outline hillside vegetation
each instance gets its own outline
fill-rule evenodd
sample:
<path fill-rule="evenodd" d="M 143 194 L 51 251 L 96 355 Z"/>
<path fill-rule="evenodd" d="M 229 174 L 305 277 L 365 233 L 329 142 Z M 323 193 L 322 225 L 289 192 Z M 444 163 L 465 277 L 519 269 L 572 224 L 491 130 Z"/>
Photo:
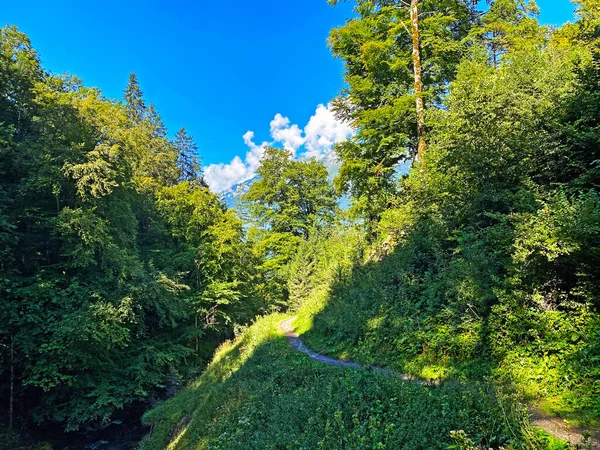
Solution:
<path fill-rule="evenodd" d="M 536 437 L 527 426 L 526 414 L 509 398 L 499 398 L 491 385 L 484 383 L 426 386 L 405 382 L 390 376 L 322 365 L 294 352 L 278 330 L 282 315 L 273 315 L 260 320 L 247 330 L 235 341 L 220 348 L 208 369 L 199 379 L 175 397 L 146 414 L 144 420 L 153 425 L 151 433 L 142 443 L 141 449 L 180 449 L 197 448 L 244 449 L 309 448 L 319 449 L 342 448 L 428 448 L 445 449 L 454 442 L 451 431 L 462 430 L 477 441 L 493 447 L 508 442 L 530 443 Z"/>
<path fill-rule="evenodd" d="M 242 222 L 205 184 L 195 144 L 183 128 L 171 140 L 155 108 L 145 101 L 135 74 L 131 74 L 122 101 L 108 100 L 96 89 L 85 87 L 78 78 L 47 73 L 26 35 L 9 26 L 0 29 L 0 299 L 0 388 L 2 423 L 28 437 L 35 431 L 97 429 L 123 419 L 127 411 L 175 391 L 184 378 L 201 370 L 221 341 L 232 336 L 234 325 L 248 322 L 269 308 L 257 291 L 262 276 L 256 269 L 258 262 L 245 238 Z"/>
<path fill-rule="evenodd" d="M 566 449 L 570 446 L 532 426 L 530 412 L 556 418 L 563 428 L 579 426 L 587 435 L 578 448 L 592 449 L 600 439 L 600 5 L 599 0 L 577 0 L 577 20 L 555 29 L 539 25 L 537 5 L 530 0 L 493 0 L 483 6 L 470 0 L 355 0 L 354 16 L 330 34 L 329 46 L 345 66 L 345 86 L 332 106 L 339 120 L 349 121 L 356 133 L 334 148 L 340 167 L 332 185 L 322 161 L 298 159 L 287 149 L 265 148 L 256 177 L 235 212 L 205 185 L 193 141 L 183 129 L 171 140 L 155 110 L 144 99 L 133 73 L 121 101 L 110 100 L 72 78 L 46 73 L 25 35 L 10 26 L 0 30 L 0 286 L 4 306 L 0 311 L 0 393 L 11 445 L 30 430 L 103 428 L 119 421 L 130 408 L 141 405 L 149 432 L 140 445 L 142 449 L 254 448 L 259 449 L 367 448 Z M 289 347 L 278 324 L 296 314 L 294 325 L 308 347 L 337 358 L 383 368 L 375 372 L 322 365 Z M 418 383 L 405 380 L 399 374 L 436 382 Z M 342 196 L 351 202 L 348 211 L 339 208 Z"/>
<path fill-rule="evenodd" d="M 332 33 L 331 46 L 346 63 L 348 87 L 337 111 L 357 125 L 357 135 L 337 148 L 342 164 L 336 185 L 355 199 L 348 215 L 357 225 L 312 232 L 285 263 L 290 303 L 299 315 L 296 326 L 311 348 L 337 357 L 441 382 L 440 387 L 426 387 L 371 373 L 317 366 L 303 355 L 291 355 L 280 337 L 266 343 L 222 386 L 234 398 L 203 411 L 202 426 L 191 420 L 182 436 L 198 436 L 175 448 L 231 448 L 253 442 L 256 448 L 444 448 L 452 443 L 451 430 L 457 445 L 499 448 L 561 448 L 528 425 L 528 407 L 585 427 L 593 434 L 600 423 L 600 318 L 598 314 L 600 227 L 598 120 L 599 116 L 598 5 L 593 2 L 580 2 L 580 21 L 553 32 L 537 25 L 533 2 L 495 2 L 480 22 L 465 30 L 463 40 L 450 49 L 458 51 L 447 92 L 437 91 L 434 83 L 426 94 L 426 152 L 416 159 L 407 175 L 398 177 L 395 165 L 409 145 L 419 146 L 414 133 L 399 134 L 408 107 L 397 80 L 404 66 L 384 63 L 401 57 L 387 33 L 402 12 L 381 2 L 358 2 L 359 17 Z M 150 423 L 162 423 L 163 405 L 146 416 Z M 270 204 L 273 218 L 284 210 Z M 399 146 L 395 157 L 387 147 Z M 443 70 L 430 60 L 432 70 Z"/>

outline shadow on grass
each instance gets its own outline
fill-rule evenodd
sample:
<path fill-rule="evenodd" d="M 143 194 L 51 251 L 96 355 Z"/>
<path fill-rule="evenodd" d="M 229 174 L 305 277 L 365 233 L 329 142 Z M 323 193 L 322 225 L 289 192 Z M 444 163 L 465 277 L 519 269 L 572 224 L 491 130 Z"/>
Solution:
<path fill-rule="evenodd" d="M 141 445 L 144 450 L 213 448 L 234 449 L 343 448 L 444 449 L 453 443 L 449 432 L 462 429 L 474 443 L 489 448 L 562 448 L 549 438 L 536 435 L 531 428 L 526 410 L 510 378 L 498 386 L 495 374 L 498 362 L 494 347 L 499 345 L 497 300 L 492 294 L 498 274 L 480 257 L 451 260 L 425 236 L 406 239 L 403 245 L 382 261 L 356 267 L 339 277 L 332 268 L 331 283 L 314 283 L 298 312 L 297 330 L 311 349 L 339 358 L 353 360 L 364 366 L 381 365 L 395 372 L 442 381 L 439 385 L 424 386 L 380 373 L 325 366 L 294 350 L 287 343 L 278 326 L 284 316 L 274 315 L 259 319 L 232 343 L 227 343 L 218 350 L 212 363 L 198 381 L 170 400 L 148 412 L 144 419 L 154 429 Z"/>
<path fill-rule="evenodd" d="M 317 285 L 309 292 L 308 299 L 298 310 L 298 331 L 310 349 L 339 359 L 355 361 L 364 366 L 378 365 L 413 377 L 440 381 L 489 383 L 522 401 L 554 396 L 563 407 L 554 406 L 553 413 L 588 426 L 598 424 L 598 407 L 595 411 L 588 406 L 600 397 L 599 371 L 590 367 L 600 358 L 600 336 L 597 332 L 598 314 L 592 312 L 582 313 L 571 326 L 565 312 L 539 310 L 514 296 L 506 303 L 496 293 L 505 286 L 502 265 L 492 257 L 463 243 L 460 255 L 451 253 L 454 244 L 441 249 L 427 231 L 419 230 L 405 236 L 401 244 L 381 261 L 356 266 L 344 275 L 335 277 L 326 290 Z M 573 392 L 577 392 L 576 403 L 571 402 Z M 537 391 L 533 398 L 530 391 Z"/>
<path fill-rule="evenodd" d="M 153 431 L 142 444 L 142 449 L 188 449 L 207 448 L 240 449 L 345 448 L 444 449 L 453 443 L 449 433 L 454 430 L 464 430 L 470 438 L 493 449 L 510 442 L 526 442 L 526 418 L 509 399 L 499 398 L 492 385 L 481 383 L 423 386 L 378 373 L 323 365 L 292 349 L 279 331 L 280 314 L 261 319 L 235 342 L 220 349 L 211 365 L 196 383 L 146 415 L 145 421 L 153 426 Z"/>
<path fill-rule="evenodd" d="M 429 248 L 422 248 L 423 242 L 409 241 L 381 261 L 355 267 L 349 276 L 336 279 L 327 292 L 316 292 L 320 297 L 301 306 L 299 312 L 299 331 L 312 348 L 336 357 L 356 360 L 363 365 L 380 365 L 416 377 L 428 379 L 483 380 L 490 377 L 492 369 L 490 363 L 489 322 L 490 306 L 488 286 L 480 286 L 481 270 L 475 267 L 463 268 L 460 274 L 437 261 L 428 261 L 434 252 Z M 461 294 L 453 283 L 461 284 L 464 290 L 470 289 L 469 298 L 461 298 Z"/>

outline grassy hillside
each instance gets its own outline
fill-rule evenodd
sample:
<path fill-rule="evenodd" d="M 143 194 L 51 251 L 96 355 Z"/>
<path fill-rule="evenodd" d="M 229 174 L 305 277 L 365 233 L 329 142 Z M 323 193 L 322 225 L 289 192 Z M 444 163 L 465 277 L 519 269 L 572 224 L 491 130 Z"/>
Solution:
<path fill-rule="evenodd" d="M 357 268 L 351 276 L 334 283 L 329 290 L 315 289 L 311 294 L 311 299 L 300 308 L 299 329 L 308 345 L 331 356 L 351 359 L 366 364 L 377 364 L 418 377 L 443 380 L 493 380 L 497 383 L 510 386 L 521 393 L 526 400 L 539 403 L 544 409 L 581 424 L 593 426 L 598 424 L 597 400 L 598 396 L 597 370 L 594 366 L 598 323 L 593 313 L 584 306 L 568 311 L 542 311 L 525 307 L 508 310 L 506 304 L 496 305 L 484 316 L 467 306 L 463 309 L 454 304 L 426 304 L 443 289 L 452 293 L 456 267 L 446 267 L 435 275 L 414 276 L 414 249 L 400 248 L 381 262 Z"/>
<path fill-rule="evenodd" d="M 368 448 L 411 449 L 420 448 L 445 449 L 454 442 L 450 432 L 462 430 L 473 441 L 489 447 L 528 448 L 536 445 L 524 411 L 511 397 L 501 394 L 490 384 L 484 382 L 467 384 L 455 383 L 427 386 L 401 381 L 398 377 L 326 366 L 314 362 L 290 348 L 279 330 L 279 324 L 284 316 L 276 314 L 260 319 L 233 341 L 222 346 L 206 372 L 195 382 L 175 397 L 152 410 L 143 419 L 152 426 L 152 432 L 142 443 L 141 449 L 196 449 L 211 448 L 234 449 Z"/>
<path fill-rule="evenodd" d="M 258 194 L 259 246 L 273 275 L 269 288 L 287 301 L 273 303 L 296 310 L 298 331 L 313 350 L 406 374 L 440 380 L 436 387 L 403 382 L 398 377 L 320 366 L 301 354 L 294 354 L 276 328 L 282 316 L 267 316 L 218 353 L 215 361 L 195 385 L 145 416 L 156 427 L 144 448 L 407 448 L 448 448 L 454 441 L 459 448 L 562 448 L 560 443 L 547 441 L 529 426 L 526 409 L 533 406 L 549 414 L 597 432 L 600 421 L 600 173 L 598 169 L 600 141 L 600 19 L 596 1 L 579 1 L 579 21 L 554 32 L 536 24 L 535 9 L 511 0 L 493 3 L 469 39 L 463 55 L 448 72 L 452 79 L 441 83 L 443 98 L 435 99 L 435 85 L 429 85 L 426 153 L 419 155 L 407 175 L 397 179 L 397 164 L 415 151 L 414 120 L 404 107 L 415 105 L 410 88 L 404 95 L 388 68 L 405 66 L 387 62 L 397 54 L 391 37 L 381 41 L 389 24 L 384 13 L 386 2 L 376 2 L 382 10 L 360 9 L 359 18 L 332 32 L 332 49 L 346 63 L 348 90 L 337 111 L 357 128 L 356 136 L 335 147 L 342 164 L 335 183 L 340 192 L 352 196 L 352 206 L 336 231 L 332 222 L 297 225 L 286 213 L 301 203 L 288 182 L 266 170 Z M 500 28 L 505 34 L 499 62 L 489 40 Z M 288 157 L 274 149 L 262 164 L 275 168 Z"/>

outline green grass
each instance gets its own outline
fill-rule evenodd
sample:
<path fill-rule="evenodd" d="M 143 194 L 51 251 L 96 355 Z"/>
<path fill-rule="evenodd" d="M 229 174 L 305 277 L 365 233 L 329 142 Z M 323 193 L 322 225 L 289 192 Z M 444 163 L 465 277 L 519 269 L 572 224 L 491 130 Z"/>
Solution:
<path fill-rule="evenodd" d="M 507 291 L 492 302 L 497 302 L 486 313 L 478 312 L 468 303 L 464 305 L 458 301 L 456 274 L 449 268 L 444 268 L 435 276 L 414 277 L 411 262 L 415 252 L 410 249 L 400 248 L 378 264 L 358 265 L 333 282 L 320 284 L 309 292 L 298 310 L 297 329 L 309 347 L 333 357 L 353 360 L 365 365 L 377 365 L 420 378 L 463 382 L 488 381 L 518 392 L 523 402 L 544 403 L 550 414 L 569 420 L 572 424 L 593 429 L 600 425 L 600 391 L 598 358 L 600 343 L 598 315 L 586 305 L 574 306 L 568 311 L 541 310 L 529 305 L 527 298 Z M 335 274 L 337 260 L 327 270 Z M 475 302 L 478 296 L 473 294 L 469 301 Z"/>
<path fill-rule="evenodd" d="M 260 319 L 250 328 L 246 330 L 235 340 L 226 342 L 218 348 L 211 363 L 200 377 L 174 397 L 156 407 L 145 414 L 143 420 L 152 426 L 152 432 L 142 442 L 141 449 L 146 449 L 183 448 L 171 446 L 181 445 L 192 438 L 188 430 L 194 431 L 197 425 L 214 419 L 214 414 L 227 393 L 225 388 L 227 380 L 251 357 L 256 349 L 271 340 L 276 339 L 279 335 L 277 324 L 285 316 L 277 315 L 272 315 L 265 318 Z"/>
<path fill-rule="evenodd" d="M 377 449 L 445 449 L 454 443 L 449 434 L 454 430 L 463 430 L 472 441 L 490 448 L 531 448 L 533 444 L 525 413 L 512 398 L 501 395 L 487 383 L 449 383 L 438 386 L 425 386 L 404 382 L 396 377 L 321 365 L 291 349 L 278 329 L 283 315 L 272 315 L 261 319 L 241 334 L 234 342 L 226 343 L 218 350 L 212 363 L 199 379 L 172 399 L 156 407 L 145 415 L 144 421 L 152 426 L 152 432 L 140 445 L 143 450 L 166 449 Z"/>

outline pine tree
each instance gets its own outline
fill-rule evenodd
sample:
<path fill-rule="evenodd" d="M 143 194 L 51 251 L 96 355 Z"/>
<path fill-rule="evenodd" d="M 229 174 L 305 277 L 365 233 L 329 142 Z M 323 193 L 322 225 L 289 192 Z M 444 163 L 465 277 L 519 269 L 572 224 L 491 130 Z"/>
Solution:
<path fill-rule="evenodd" d="M 146 110 L 145 117 L 152 131 L 151 132 L 153 138 L 166 138 L 167 134 L 167 130 L 165 125 L 160 115 L 157 111 L 153 103 L 150 103 Z"/>
<path fill-rule="evenodd" d="M 199 158 L 197 154 L 198 149 L 193 139 L 193 137 L 188 135 L 184 127 L 183 127 L 177 132 L 175 144 L 178 155 L 177 161 L 177 165 L 179 169 L 179 181 L 191 181 L 196 182 L 202 186 L 206 187 L 207 186 L 203 178 Z"/>
<path fill-rule="evenodd" d="M 129 76 L 129 81 L 124 93 L 124 97 L 126 104 L 126 111 L 129 119 L 136 123 L 138 123 L 146 117 L 146 106 L 143 99 L 143 95 L 138 82 L 136 74 L 133 71 Z"/>

